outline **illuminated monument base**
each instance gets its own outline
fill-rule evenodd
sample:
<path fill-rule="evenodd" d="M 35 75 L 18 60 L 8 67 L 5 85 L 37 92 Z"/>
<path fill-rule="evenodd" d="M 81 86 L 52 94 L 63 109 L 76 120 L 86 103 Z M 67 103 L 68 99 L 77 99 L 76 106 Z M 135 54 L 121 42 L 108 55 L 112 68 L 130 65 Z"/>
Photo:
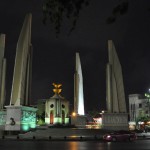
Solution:
<path fill-rule="evenodd" d="M 69 122 L 69 118 L 64 118 L 64 123 L 63 120 L 61 117 L 54 117 L 53 125 L 62 124 L 67 124 L 68 126 Z M 51 124 L 52 125 L 50 122 L 50 118 L 45 118 L 45 122 L 47 125 Z"/>
<path fill-rule="evenodd" d="M 5 129 L 6 117 L 6 111 L 0 111 L 0 130 L 4 130 Z"/>
<path fill-rule="evenodd" d="M 5 106 L 6 108 L 6 118 L 5 131 L 28 131 L 32 129 L 36 128 L 36 113 L 37 109 L 32 107 L 22 106 Z"/>
<path fill-rule="evenodd" d="M 83 115 L 84 116 L 80 115 L 76 115 L 78 116 L 71 116 L 71 125 L 73 125 L 80 128 L 85 128 L 87 123 L 87 117 Z"/>
<path fill-rule="evenodd" d="M 126 113 L 106 113 L 102 114 L 102 127 L 103 129 L 114 130 L 127 130 L 129 129 L 128 124 L 128 114 Z"/>

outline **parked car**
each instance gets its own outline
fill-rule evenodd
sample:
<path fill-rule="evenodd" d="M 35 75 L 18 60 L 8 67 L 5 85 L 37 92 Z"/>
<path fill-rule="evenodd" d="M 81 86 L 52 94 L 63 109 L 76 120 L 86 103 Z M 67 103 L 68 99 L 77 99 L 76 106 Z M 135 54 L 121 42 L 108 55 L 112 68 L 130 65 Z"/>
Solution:
<path fill-rule="evenodd" d="M 126 140 L 131 141 L 133 141 L 137 139 L 136 133 L 134 132 L 122 130 L 118 131 L 117 131 L 110 133 L 104 135 L 103 138 L 105 141 L 114 141 L 112 142 L 119 141 L 128 141 Z"/>
<path fill-rule="evenodd" d="M 136 136 L 139 137 L 144 137 L 142 138 L 150 137 L 150 131 L 140 130 L 135 130 Z"/>

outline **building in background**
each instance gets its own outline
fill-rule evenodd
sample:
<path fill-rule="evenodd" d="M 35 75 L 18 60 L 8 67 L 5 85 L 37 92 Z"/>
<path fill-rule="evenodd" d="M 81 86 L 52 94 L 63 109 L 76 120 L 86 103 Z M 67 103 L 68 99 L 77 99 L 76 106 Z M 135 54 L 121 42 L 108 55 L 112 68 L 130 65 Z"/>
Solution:
<path fill-rule="evenodd" d="M 145 130 L 143 129 L 145 129 L 145 124 L 147 127 L 150 126 L 150 106 L 149 99 L 143 95 L 141 94 L 130 94 L 129 97 L 129 126 L 130 130 L 134 130 L 136 128 Z"/>

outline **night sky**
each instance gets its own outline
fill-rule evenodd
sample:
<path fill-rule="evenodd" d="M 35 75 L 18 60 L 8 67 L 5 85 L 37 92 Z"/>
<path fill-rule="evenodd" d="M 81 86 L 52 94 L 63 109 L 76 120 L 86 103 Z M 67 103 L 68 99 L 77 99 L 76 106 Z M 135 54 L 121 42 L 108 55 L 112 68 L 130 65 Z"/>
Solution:
<path fill-rule="evenodd" d="M 75 61 L 75 53 L 79 51 L 83 74 L 85 105 L 85 111 L 94 110 L 101 110 L 106 109 L 106 64 L 108 61 L 108 57 L 107 40 L 113 40 L 122 66 L 123 76 L 125 89 L 126 101 L 128 105 L 128 95 L 137 93 L 142 94 L 147 91 L 150 86 L 150 6 L 150 0 L 130 0 L 128 12 L 124 15 L 117 17 L 116 21 L 112 24 L 107 24 L 106 21 L 109 16 L 111 16 L 113 8 L 121 1 L 117 0 L 114 1 L 110 0 L 100 1 L 102 0 L 91 0 L 89 6 L 82 9 L 75 29 L 69 37 L 68 34 L 69 21 L 65 20 L 61 28 L 61 32 L 57 39 L 53 25 L 49 24 L 45 25 L 42 22 L 42 0 L 0 0 L 0 32 L 6 34 L 6 41 L 5 56 L 7 60 L 6 95 L 6 106 L 9 102 L 14 65 L 16 50 L 16 46 L 25 16 L 27 13 L 32 12 L 32 33 L 33 55 L 32 91 L 32 104 L 36 103 L 37 99 L 43 99 L 53 97 L 52 87 L 53 89 L 52 83 L 62 83 L 62 96 L 69 100 L 73 106 L 73 101 Z"/>

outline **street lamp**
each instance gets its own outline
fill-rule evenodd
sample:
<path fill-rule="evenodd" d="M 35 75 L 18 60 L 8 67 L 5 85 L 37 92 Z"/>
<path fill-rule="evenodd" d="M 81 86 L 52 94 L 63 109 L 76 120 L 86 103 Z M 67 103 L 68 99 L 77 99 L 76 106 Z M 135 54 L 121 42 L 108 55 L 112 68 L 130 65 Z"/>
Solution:
<path fill-rule="evenodd" d="M 72 116 L 75 117 L 76 115 L 75 111 L 74 113 L 73 111 Z"/>

